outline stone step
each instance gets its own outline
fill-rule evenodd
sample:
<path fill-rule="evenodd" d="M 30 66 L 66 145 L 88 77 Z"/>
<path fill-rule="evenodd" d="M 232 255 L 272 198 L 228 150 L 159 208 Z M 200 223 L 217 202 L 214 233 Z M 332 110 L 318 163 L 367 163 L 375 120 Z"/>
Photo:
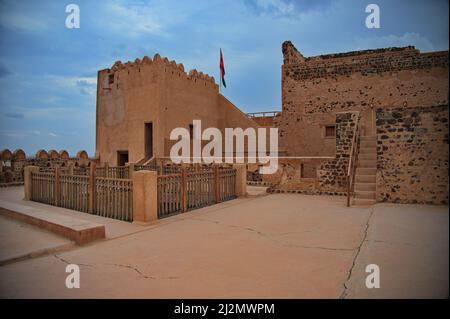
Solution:
<path fill-rule="evenodd" d="M 375 170 L 377 166 L 376 164 L 376 160 L 367 159 L 363 159 L 359 158 L 358 161 L 357 167 L 362 168 L 375 168 Z"/>
<path fill-rule="evenodd" d="M 374 199 L 362 199 L 354 198 L 353 201 L 353 205 L 356 206 L 371 206 L 375 204 L 376 202 L 376 200 Z"/>
<path fill-rule="evenodd" d="M 357 167 L 356 171 L 356 175 L 376 175 L 376 168 L 369 167 L 371 168 L 363 167 Z"/>
<path fill-rule="evenodd" d="M 364 140 L 366 141 L 361 141 L 360 143 L 360 147 L 363 148 L 375 148 L 376 150 L 377 145 L 377 141 L 375 140 Z"/>
<path fill-rule="evenodd" d="M 375 191 L 376 189 L 376 183 L 355 183 L 354 187 L 355 191 Z"/>
<path fill-rule="evenodd" d="M 375 191 L 355 191 L 355 199 L 375 199 L 376 197 L 376 195 Z"/>
<path fill-rule="evenodd" d="M 358 156 L 359 159 L 364 160 L 374 160 L 374 161 L 376 160 L 376 156 L 377 156 L 376 152 L 372 152 L 374 153 L 360 153 Z"/>
<path fill-rule="evenodd" d="M 372 155 L 376 156 L 377 150 L 376 148 L 365 148 L 361 147 L 359 151 L 359 154 L 374 154 Z"/>
<path fill-rule="evenodd" d="M 361 175 L 357 174 L 355 177 L 355 183 L 376 183 L 376 175 Z"/>

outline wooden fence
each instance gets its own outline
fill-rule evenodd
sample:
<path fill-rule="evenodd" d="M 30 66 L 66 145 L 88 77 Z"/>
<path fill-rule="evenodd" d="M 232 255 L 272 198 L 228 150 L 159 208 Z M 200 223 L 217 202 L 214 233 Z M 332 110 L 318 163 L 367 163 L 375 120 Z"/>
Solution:
<path fill-rule="evenodd" d="M 173 174 L 171 175 L 162 175 L 158 176 L 157 181 L 157 200 L 158 218 L 166 217 L 175 213 L 179 213 L 183 210 L 182 203 L 183 205 L 182 181 L 183 177 L 182 174 Z"/>
<path fill-rule="evenodd" d="M 65 175 L 60 175 L 59 180 L 59 199 L 56 205 L 60 207 L 71 209 L 84 212 L 88 212 L 89 208 L 89 176 Z"/>
<path fill-rule="evenodd" d="M 132 221 L 133 206 L 132 190 L 133 192 L 133 184 L 131 179 L 121 179 L 97 177 L 95 183 L 95 211 L 97 215 L 127 221 Z"/>
<path fill-rule="evenodd" d="M 236 197 L 235 187 L 236 179 L 236 170 L 232 168 L 221 169 L 215 167 L 208 170 L 204 169 L 197 171 L 188 171 L 182 168 L 181 173 L 162 175 L 157 176 L 158 219 L 182 212 L 207 206 L 224 201 L 230 200 Z"/>
<path fill-rule="evenodd" d="M 32 187 L 31 198 L 34 201 L 48 204 L 53 205 L 55 204 L 55 174 L 46 172 L 33 172 L 31 180 Z"/>
<path fill-rule="evenodd" d="M 106 217 L 126 221 L 133 221 L 133 180 L 122 177 L 112 177 L 96 176 L 97 173 L 101 175 L 110 175 L 109 169 L 117 176 L 126 176 L 125 170 L 113 168 L 96 168 L 92 166 L 87 176 L 66 174 L 64 170 L 57 168 L 52 172 L 31 171 L 31 200 Z M 171 174 L 158 175 L 156 179 L 157 217 L 161 218 L 182 212 L 207 206 L 236 198 L 236 168 L 222 168 L 216 167 L 191 168 L 179 168 L 179 172 Z"/>
<path fill-rule="evenodd" d="M 115 167 L 100 167 L 96 168 L 96 176 L 101 177 L 107 178 L 126 179 L 130 178 L 130 176 L 129 172 L 130 168 L 126 166 L 119 166 Z"/>
<path fill-rule="evenodd" d="M 92 170 L 89 176 L 61 174 L 58 167 L 54 172 L 31 172 L 31 200 L 47 204 L 93 214 L 115 219 L 126 221 L 132 221 L 133 217 L 132 179 L 96 177 Z"/>

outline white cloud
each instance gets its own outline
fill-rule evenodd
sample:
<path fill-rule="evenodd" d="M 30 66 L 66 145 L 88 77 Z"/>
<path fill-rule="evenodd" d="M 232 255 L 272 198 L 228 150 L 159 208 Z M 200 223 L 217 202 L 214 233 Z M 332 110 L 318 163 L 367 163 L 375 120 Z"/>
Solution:
<path fill-rule="evenodd" d="M 27 31 L 41 31 L 47 28 L 46 20 L 32 15 L 33 14 L 26 15 L 20 12 L 14 12 L 2 11 L 0 14 L 0 25 L 6 28 L 11 29 L 15 29 Z"/>

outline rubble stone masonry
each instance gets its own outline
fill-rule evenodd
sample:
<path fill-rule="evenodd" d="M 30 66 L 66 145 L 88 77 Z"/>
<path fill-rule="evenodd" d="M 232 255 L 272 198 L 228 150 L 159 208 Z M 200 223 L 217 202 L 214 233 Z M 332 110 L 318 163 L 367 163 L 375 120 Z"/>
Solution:
<path fill-rule="evenodd" d="M 377 137 L 378 141 L 377 152 L 377 200 L 404 203 L 448 204 L 448 156 L 449 152 L 448 119 L 448 105 L 441 105 L 432 107 L 398 108 L 386 110 L 387 109 L 377 109 Z"/>

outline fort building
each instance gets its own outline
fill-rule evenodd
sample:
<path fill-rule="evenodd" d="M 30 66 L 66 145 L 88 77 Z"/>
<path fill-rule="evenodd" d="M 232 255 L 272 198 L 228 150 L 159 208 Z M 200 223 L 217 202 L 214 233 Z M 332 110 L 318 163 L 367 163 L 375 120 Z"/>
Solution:
<path fill-rule="evenodd" d="M 218 128 L 223 132 L 226 127 L 257 128 L 258 124 L 241 111 L 221 94 L 214 78 L 196 70 L 192 70 L 186 73 L 182 65 L 156 54 L 153 59 L 148 57 L 125 63 L 117 62 L 109 69 L 98 71 L 96 118 L 96 156 L 101 164 L 108 163 L 112 165 L 122 166 L 129 162 L 143 164 L 153 160 L 169 158 L 171 146 L 177 141 L 170 141 L 170 133 L 174 128 L 183 127 L 192 131 L 192 123 L 194 119 L 201 120 L 203 128 L 212 127 Z"/>
<path fill-rule="evenodd" d="M 358 124 L 358 153 L 354 160 L 356 171 L 355 194 L 363 201 L 381 201 L 435 203 L 448 203 L 448 51 L 423 53 L 412 47 L 378 49 L 305 57 L 288 41 L 282 44 L 283 61 L 282 70 L 282 112 L 272 120 L 279 129 L 279 145 L 286 158 L 275 175 L 263 177 L 273 183 L 275 191 L 284 191 L 341 193 L 346 191 L 349 159 L 356 154 L 351 155 L 355 124 Z"/>

